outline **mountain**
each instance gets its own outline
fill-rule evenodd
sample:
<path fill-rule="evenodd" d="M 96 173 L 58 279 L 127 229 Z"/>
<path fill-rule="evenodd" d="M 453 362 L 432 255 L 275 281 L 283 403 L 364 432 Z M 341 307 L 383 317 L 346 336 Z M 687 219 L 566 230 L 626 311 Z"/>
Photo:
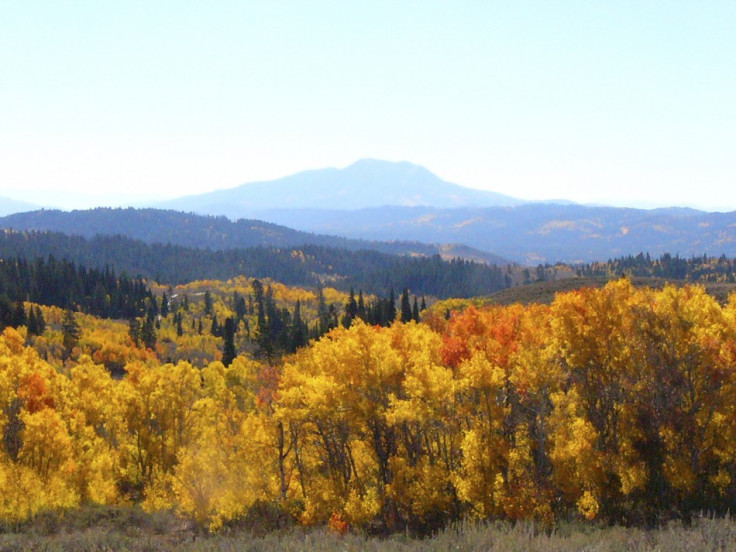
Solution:
<path fill-rule="evenodd" d="M 373 240 L 418 240 L 434 243 L 461 243 L 483 251 L 490 251 L 519 263 L 534 265 L 547 262 L 587 262 L 643 252 L 657 255 L 668 253 L 689 256 L 702 254 L 736 256 L 736 213 L 709 213 L 692 209 L 672 208 L 648 210 L 640 209 L 552 204 L 529 204 L 512 207 L 440 209 L 427 207 L 388 207 L 361 209 L 349 212 L 337 210 L 270 210 L 265 216 L 276 223 L 286 219 L 291 227 L 306 231 Z"/>
<path fill-rule="evenodd" d="M 363 159 L 343 169 L 330 168 L 302 172 L 275 180 L 249 183 L 233 188 L 157 203 L 155 207 L 203 214 L 224 215 L 234 219 L 245 217 L 260 218 L 259 213 L 272 209 L 361 209 L 386 205 L 403 206 L 429 206 L 437 208 L 483 206 L 507 206 L 523 204 L 522 200 L 493 192 L 471 189 L 444 181 L 423 167 L 406 162 L 392 162 L 369 159 Z"/>
<path fill-rule="evenodd" d="M 25 202 L 3 197 L 0 197 L 0 216 L 4 216 L 16 213 L 31 211 L 39 208 L 38 206 Z"/>
<path fill-rule="evenodd" d="M 511 261 L 529 265 L 558 262 L 587 262 L 647 252 L 654 256 L 666 253 L 686 257 L 703 255 L 736 257 L 736 213 L 713 213 L 678 208 L 650 210 L 572 205 L 529 204 L 513 207 L 441 209 L 427 207 L 382 207 L 350 211 L 301 209 L 272 211 L 297 230 L 282 225 L 247 219 L 233 221 L 225 217 L 205 216 L 153 209 L 97 209 L 67 212 L 43 210 L 0 217 L 0 228 L 49 230 L 90 237 L 97 235 L 122 235 L 149 243 L 162 243 L 219 250 L 260 246 L 288 248 L 307 244 L 352 250 L 369 249 L 386 253 L 419 256 L 441 255 L 445 258 L 457 257 L 504 265 Z"/>
<path fill-rule="evenodd" d="M 77 210 L 69 212 L 57 210 L 42 210 L 15 214 L 0 218 L 0 228 L 19 230 L 43 230 L 91 238 L 98 235 L 114 236 L 118 235 L 136 239 L 148 244 L 158 243 L 217 250 L 238 249 L 256 247 L 288 247 L 311 245 L 352 250 L 372 250 L 395 255 L 430 256 L 439 255 L 445 259 L 459 257 L 489 264 L 506 265 L 509 261 L 491 253 L 456 244 L 435 245 L 422 242 L 406 242 L 393 240 L 381 242 L 322 235 L 295 230 L 281 225 L 250 219 L 231 220 L 223 216 L 206 216 L 168 210 L 123 208 L 98 208 L 87 210 Z"/>

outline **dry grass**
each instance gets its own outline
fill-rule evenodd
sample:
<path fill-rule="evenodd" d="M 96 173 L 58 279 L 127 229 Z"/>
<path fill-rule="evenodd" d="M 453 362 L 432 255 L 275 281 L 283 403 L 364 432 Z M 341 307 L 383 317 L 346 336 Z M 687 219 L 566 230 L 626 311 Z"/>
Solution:
<path fill-rule="evenodd" d="M 736 551 L 736 522 L 728 519 L 697 518 L 690 527 L 674 524 L 655 530 L 615 527 L 605 528 L 590 524 L 564 524 L 550 532 L 533 523 L 463 525 L 446 530 L 431 538 L 418 540 L 405 535 L 395 535 L 387 539 L 368 538 L 355 534 L 340 536 L 321 530 L 305 530 L 298 528 L 257 536 L 241 530 L 209 537 L 170 514 L 146 515 L 135 509 L 99 508 L 61 518 L 47 515 L 12 531 L 7 526 L 0 536 L 0 551 L 108 551 L 277 552 L 339 552 L 573 552 L 612 552 L 616 551 L 637 552 Z"/>

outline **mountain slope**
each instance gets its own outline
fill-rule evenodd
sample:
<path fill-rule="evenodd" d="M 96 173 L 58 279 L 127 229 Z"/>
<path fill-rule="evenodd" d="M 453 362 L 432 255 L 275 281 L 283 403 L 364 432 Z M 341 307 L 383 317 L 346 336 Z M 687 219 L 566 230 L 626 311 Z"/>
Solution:
<path fill-rule="evenodd" d="M 257 247 L 287 247 L 311 245 L 352 250 L 366 249 L 391 254 L 422 256 L 439 255 L 444 258 L 460 257 L 490 264 L 505 265 L 510 261 L 490 253 L 456 245 L 435 245 L 426 243 L 397 241 L 379 242 L 316 234 L 294 230 L 285 226 L 256 220 L 244 219 L 233 221 L 223 216 L 216 217 L 156 209 L 126 209 L 98 208 L 78 211 L 41 210 L 11 215 L 0 218 L 0 228 L 19 230 L 38 230 L 51 231 L 91 238 L 97 235 L 113 236 L 118 235 L 140 240 L 146 243 L 159 243 L 218 250 Z"/>
<path fill-rule="evenodd" d="M 38 206 L 25 202 L 3 197 L 0 197 L 0 216 L 5 216 L 10 214 L 31 211 L 39 208 Z"/>
<path fill-rule="evenodd" d="M 283 248 L 259 247 L 218 250 L 157 243 L 149 244 L 123 236 L 97 236 L 90 238 L 45 231 L 6 231 L 0 232 L 0 265 L 6 269 L 0 272 L 0 295 L 18 287 L 18 275 L 27 273 L 28 261 L 48 258 L 63 259 L 87 268 L 109 269 L 114 272 L 141 275 L 162 284 L 174 285 L 200 280 L 227 280 L 241 276 L 272 279 L 288 285 L 312 286 L 327 285 L 346 291 L 351 288 L 388 297 L 393 290 L 411 289 L 412 293 L 437 297 L 466 297 L 491 293 L 508 286 L 507 271 L 501 267 L 455 259 L 446 262 L 436 255 L 412 257 L 367 250 L 352 251 L 312 245 L 301 245 Z M 2 258 L 11 262 L 22 257 L 19 271 L 2 264 Z M 85 294 L 98 292 L 82 289 Z"/>
<path fill-rule="evenodd" d="M 439 209 L 424 207 L 388 207 L 365 209 L 349 212 L 334 210 L 272 210 L 263 214 L 264 218 L 277 222 L 288 219 L 290 226 L 302 230 L 375 240 L 420 240 L 435 243 L 462 243 L 474 248 L 495 253 L 518 262 L 533 265 L 546 262 L 585 262 L 638 253 L 642 251 L 657 255 L 667 252 L 687 256 L 702 254 L 736 256 L 736 213 L 708 213 L 691 209 L 658 209 L 652 210 L 572 205 L 530 204 L 505 208 L 475 208 Z"/>
<path fill-rule="evenodd" d="M 259 211 L 276 208 L 298 209 L 307 208 L 358 209 L 386 205 L 452 207 L 485 206 L 506 206 L 522 204 L 521 200 L 492 192 L 471 189 L 444 181 L 423 167 L 406 162 L 397 163 L 368 159 L 357 162 L 344 169 L 329 168 L 302 172 L 276 180 L 250 183 L 234 188 L 157 203 L 156 207 L 207 214 L 224 215 L 234 219 L 246 216 L 258 218 Z"/>

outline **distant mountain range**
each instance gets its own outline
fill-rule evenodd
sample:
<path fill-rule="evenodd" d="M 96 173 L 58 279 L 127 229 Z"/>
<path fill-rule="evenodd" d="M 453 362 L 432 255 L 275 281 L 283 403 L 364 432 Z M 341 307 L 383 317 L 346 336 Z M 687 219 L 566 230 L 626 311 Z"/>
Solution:
<path fill-rule="evenodd" d="M 342 169 L 330 168 L 303 172 L 275 180 L 244 184 L 238 187 L 156 203 L 152 207 L 214 215 L 224 215 L 234 219 L 241 218 L 261 218 L 260 213 L 273 209 L 330 209 L 349 210 L 385 206 L 427 206 L 439 208 L 510 206 L 524 204 L 522 200 L 493 192 L 472 189 L 444 181 L 423 167 L 406 162 L 391 162 L 369 159 L 364 159 Z"/>
<path fill-rule="evenodd" d="M 5 216 L 10 214 L 34 210 L 39 208 L 38 206 L 25 202 L 3 197 L 0 197 L 0 216 Z"/>
<path fill-rule="evenodd" d="M 233 221 L 223 216 L 216 217 L 158 209 L 132 209 L 97 208 L 88 210 L 77 210 L 69 212 L 57 210 L 39 210 L 0 217 L 0 228 L 19 230 L 33 230 L 50 231 L 90 238 L 100 235 L 113 236 L 119 235 L 142 241 L 149 244 L 156 243 L 220 250 L 256 247 L 275 247 L 286 248 L 305 245 L 312 245 L 356 251 L 363 249 L 398 255 L 421 256 L 439 255 L 446 259 L 459 257 L 489 264 L 505 265 L 512 262 L 491 253 L 477 250 L 461 244 L 434 244 L 419 242 L 362 240 L 303 232 L 279 225 L 258 220 L 244 219 Z"/>
<path fill-rule="evenodd" d="M 736 257 L 736 213 L 707 213 L 690 209 L 663 209 L 649 210 L 538 204 L 503 208 L 467 209 L 439 209 L 424 207 L 383 207 L 351 211 L 291 210 L 280 212 L 295 226 L 312 229 L 318 233 L 295 230 L 282 225 L 247 219 L 232 221 L 227 218 L 153 209 L 98 209 L 68 212 L 43 210 L 0 217 L 0 228 L 49 230 L 88 237 L 99 235 L 122 235 L 149 243 L 164 243 L 217 250 L 258 246 L 291 247 L 308 244 L 353 250 L 368 249 L 386 253 L 423 256 L 439 254 L 444 258 L 458 257 L 502 265 L 512 261 L 532 265 L 549 262 L 587 262 L 645 252 L 655 255 L 670 253 L 686 257 L 703 255 Z M 465 245 L 435 245 L 443 243 Z"/>
<path fill-rule="evenodd" d="M 283 247 L 308 244 L 349 249 L 370 249 L 395 254 L 457 256 L 484 262 L 504 264 L 510 261 L 531 265 L 558 262 L 587 262 L 643 252 L 684 256 L 703 255 L 736 257 L 736 213 L 709 213 L 692 209 L 642 209 L 584 206 L 562 201 L 552 203 L 526 202 L 509 196 L 466 188 L 443 180 L 422 167 L 405 162 L 397 163 L 363 159 L 344 169 L 326 169 L 303 172 L 277 180 L 245 184 L 240 187 L 158 203 L 162 209 L 95 209 L 87 211 L 39 211 L 0 218 L 0 226 L 22 230 L 35 228 L 89 236 L 97 234 L 118 234 L 146 241 L 218 249 L 249 247 L 256 245 Z"/>
<path fill-rule="evenodd" d="M 586 262 L 645 252 L 655 255 L 669 253 L 687 257 L 702 254 L 736 256 L 736 213 L 708 213 L 696 210 L 675 208 L 652 210 L 572 205 L 529 204 L 514 207 L 438 209 L 423 207 L 387 207 L 357 210 L 349 213 L 333 210 L 270 211 L 268 218 L 273 221 L 288 220 L 290 226 L 301 230 L 375 240 L 391 239 L 462 243 L 479 250 L 488 251 L 523 264 L 534 265 L 547 262 Z"/>
<path fill-rule="evenodd" d="M 428 243 L 458 243 L 525 264 L 592 261 L 645 251 L 654 255 L 669 253 L 683 255 L 736 255 L 736 213 L 708 213 L 691 209 L 642 209 L 584 206 L 565 201 L 547 203 L 527 202 L 509 196 L 471 189 L 445 182 L 424 168 L 408 163 L 362 160 L 344 169 L 327 169 L 304 172 L 274 181 L 246 184 L 237 188 L 184 198 L 162 204 L 169 208 L 235 218 L 244 214 L 307 232 L 343 236 L 355 239 L 420 241 Z"/>

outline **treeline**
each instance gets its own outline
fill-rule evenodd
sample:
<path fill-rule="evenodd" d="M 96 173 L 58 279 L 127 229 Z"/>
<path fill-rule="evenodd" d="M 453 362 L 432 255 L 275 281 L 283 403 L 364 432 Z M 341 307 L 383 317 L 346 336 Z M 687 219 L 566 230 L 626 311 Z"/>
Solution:
<path fill-rule="evenodd" d="M 129 318 L 143 313 L 147 301 L 152 300 L 152 295 L 146 283 L 140 278 L 133 278 L 123 274 L 118 275 L 111 269 L 86 268 L 68 260 L 57 260 L 53 255 L 47 258 L 39 257 L 31 261 L 23 257 L 6 257 L 0 260 L 0 300 L 5 305 L 10 302 L 19 303 L 26 301 L 44 305 L 51 305 L 80 311 L 104 318 Z M 13 320 L 4 319 L 0 314 L 0 327 L 13 324 Z M 5 307 L 0 307 L 0 313 L 4 311 Z"/>
<path fill-rule="evenodd" d="M 736 260 L 725 257 L 694 256 L 689 258 L 683 258 L 678 255 L 664 254 L 657 258 L 652 258 L 649 254 L 641 253 L 635 256 L 629 255 L 616 258 L 604 262 L 586 263 L 576 268 L 579 276 L 590 277 L 605 276 L 654 277 L 704 283 L 717 282 L 724 282 L 731 283 L 736 282 Z"/>
<path fill-rule="evenodd" d="M 140 274 L 161 283 L 172 285 L 207 279 L 226 280 L 239 275 L 277 280 L 286 284 L 316 287 L 326 282 L 346 292 L 350 287 L 386 297 L 392 288 L 399 290 L 407 287 L 417 294 L 442 298 L 451 297 L 467 297 L 492 293 L 509 285 L 500 268 L 463 260 L 444 261 L 439 256 L 410 258 L 371 251 L 354 251 L 307 245 L 292 249 L 258 247 L 245 249 L 211 250 L 171 245 L 149 244 L 120 236 L 97 236 L 90 239 L 58 233 L 29 231 L 25 232 L 4 231 L 0 235 L 0 258 L 45 258 L 52 254 L 80 265 L 100 269 L 111 267 L 119 273 Z"/>
<path fill-rule="evenodd" d="M 339 531 L 352 526 L 378 532 L 407 531 L 429 534 L 446 524 L 467 519 L 518 520 L 598 519 L 606 523 L 651 525 L 703 511 L 725 513 L 736 508 L 736 299 L 722 307 L 700 287 L 637 289 L 624 279 L 601 288 L 559 294 L 551 305 L 470 308 L 447 319 L 443 312 L 425 314 L 426 323 L 398 322 L 382 328 L 355 321 L 347 328 L 340 326 L 278 365 L 237 355 L 227 367 L 215 360 L 199 370 L 186 361 L 160 365 L 150 359 L 128 361 L 123 379 L 115 380 L 87 354 L 59 372 L 24 345 L 23 337 L 9 328 L 0 339 L 0 358 L 5 369 L 0 390 L 0 431 L 0 516 L 12 520 L 26 519 L 45 509 L 61 510 L 92 503 L 140 503 L 147 509 L 173 509 L 215 529 L 259 511 L 294 517 L 304 524 L 327 524 Z"/>

